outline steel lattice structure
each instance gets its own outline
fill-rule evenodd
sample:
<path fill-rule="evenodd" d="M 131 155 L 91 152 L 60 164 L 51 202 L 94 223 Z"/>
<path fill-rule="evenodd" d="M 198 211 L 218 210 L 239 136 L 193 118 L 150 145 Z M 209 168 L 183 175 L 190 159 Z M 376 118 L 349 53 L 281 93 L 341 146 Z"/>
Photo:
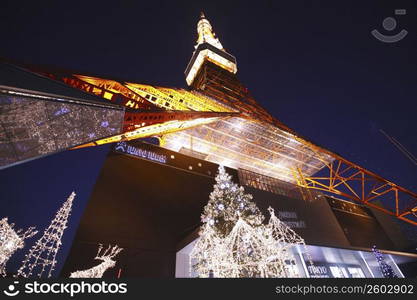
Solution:
<path fill-rule="evenodd" d="M 305 174 L 299 169 L 294 169 L 293 173 L 298 185 L 304 188 L 318 190 L 342 196 L 345 198 L 358 202 L 386 213 L 406 222 L 417 225 L 417 194 L 410 191 L 360 166 L 345 159 L 337 154 L 331 153 L 334 158 L 333 162 L 327 163 L 324 162 L 325 166 L 318 175 L 309 176 Z M 329 151 L 317 147 L 318 154 Z"/>

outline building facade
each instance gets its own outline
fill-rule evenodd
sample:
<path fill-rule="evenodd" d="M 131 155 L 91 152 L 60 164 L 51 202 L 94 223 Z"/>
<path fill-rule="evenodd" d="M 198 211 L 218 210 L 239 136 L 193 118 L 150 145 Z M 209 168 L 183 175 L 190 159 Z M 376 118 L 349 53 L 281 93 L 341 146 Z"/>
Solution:
<path fill-rule="evenodd" d="M 125 277 L 190 277 L 189 254 L 198 237 L 198 231 L 201 224 L 200 216 L 213 188 L 218 165 L 152 144 L 139 141 L 116 144 L 106 160 L 82 219 L 70 253 L 61 274 L 65 277 L 75 270 L 84 268 L 91 264 L 99 243 L 117 244 L 126 249 L 119 254 L 116 267 L 105 275 L 113 278 L 120 272 Z M 226 168 L 227 172 L 232 175 L 234 181 L 245 187 L 245 192 L 252 194 L 257 205 L 265 215 L 269 206 L 274 208 L 278 217 L 304 238 L 316 270 L 311 270 L 305 256 L 305 249 L 295 248 L 300 277 L 383 277 L 371 248 L 375 245 L 380 249 L 399 277 L 416 277 L 415 267 L 417 260 L 417 254 L 411 251 L 412 243 L 408 241 L 395 219 L 365 206 L 315 192 L 313 199 L 303 199 L 299 186 L 241 169 Z"/>

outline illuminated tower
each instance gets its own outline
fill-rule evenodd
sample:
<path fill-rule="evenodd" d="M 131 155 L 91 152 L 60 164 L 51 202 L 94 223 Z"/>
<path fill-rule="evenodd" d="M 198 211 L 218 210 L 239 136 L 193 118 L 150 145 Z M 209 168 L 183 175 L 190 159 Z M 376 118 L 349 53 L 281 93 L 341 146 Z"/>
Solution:
<path fill-rule="evenodd" d="M 228 71 L 234 74 L 237 72 L 237 66 L 235 57 L 226 52 L 219 40 L 216 36 L 209 21 L 205 17 L 204 13 L 201 13 L 200 19 L 197 25 L 198 38 L 195 46 L 195 50 L 185 72 L 187 84 L 194 87 L 199 86 L 199 83 L 197 75 L 201 73 L 200 71 L 208 60 L 219 67 Z"/>
<path fill-rule="evenodd" d="M 239 111 L 250 116 L 261 119 L 274 124 L 274 120 L 269 113 L 259 106 L 248 90 L 238 79 L 236 75 L 237 71 L 237 63 L 236 58 L 225 50 L 214 32 L 210 23 L 202 12 L 200 18 L 197 24 L 197 30 L 198 36 L 195 50 L 187 67 L 185 73 L 187 83 L 190 87 L 216 99 L 230 106 L 231 105 Z"/>

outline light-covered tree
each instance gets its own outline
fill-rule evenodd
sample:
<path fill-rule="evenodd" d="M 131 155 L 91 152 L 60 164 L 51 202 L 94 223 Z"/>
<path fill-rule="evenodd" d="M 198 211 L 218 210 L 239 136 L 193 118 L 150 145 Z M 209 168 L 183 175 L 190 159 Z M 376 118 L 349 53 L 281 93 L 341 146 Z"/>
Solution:
<path fill-rule="evenodd" d="M 219 236 L 223 237 L 227 236 L 240 218 L 242 219 L 251 226 L 260 226 L 265 218 L 261 213 L 256 205 L 252 200 L 252 195 L 244 193 L 244 188 L 232 182 L 232 177 L 228 174 L 226 172 L 223 166 L 220 166 L 216 178 L 215 177 L 216 183 L 212 192 L 209 197 L 209 201 L 205 207 L 202 216 L 202 222 L 212 226 L 214 230 Z"/>
<path fill-rule="evenodd" d="M 72 209 L 72 205 L 76 194 L 73 191 L 58 211 L 48 227 L 45 230 L 42 236 L 29 251 L 17 273 L 17 277 L 51 277 L 57 263 L 56 256 L 62 244 L 62 237 L 64 232 L 67 227 L 68 218 Z"/>
<path fill-rule="evenodd" d="M 270 218 L 268 224 L 263 224 L 264 217 L 252 200 L 252 196 L 244 193 L 244 189 L 231 181 L 231 176 L 226 173 L 223 167 L 219 167 L 219 172 L 216 177 L 216 184 L 202 215 L 203 225 L 199 233 L 200 237 L 195 244 L 190 255 L 190 275 L 202 277 L 237 278 L 248 277 L 298 277 L 299 275 L 295 268 L 296 260 L 292 254 L 291 248 L 297 245 L 305 246 L 304 240 L 283 222 L 276 217 L 273 209 L 269 208 Z"/>

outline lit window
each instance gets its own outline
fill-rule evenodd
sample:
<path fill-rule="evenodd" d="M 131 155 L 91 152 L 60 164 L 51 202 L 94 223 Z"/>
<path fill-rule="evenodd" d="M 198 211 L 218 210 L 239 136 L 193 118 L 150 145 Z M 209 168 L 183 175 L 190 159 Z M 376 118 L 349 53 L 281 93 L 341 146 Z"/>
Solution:
<path fill-rule="evenodd" d="M 112 94 L 108 92 L 104 92 L 103 98 L 104 97 L 106 99 L 111 100 L 113 95 L 114 94 Z"/>
<path fill-rule="evenodd" d="M 188 169 L 191 170 L 193 169 L 192 166 L 189 166 Z"/>
<path fill-rule="evenodd" d="M 175 156 L 173 155 L 169 156 L 172 158 L 170 159 L 175 159 Z"/>
<path fill-rule="evenodd" d="M 202 164 L 200 163 L 197 164 L 199 165 L 197 166 L 202 167 Z"/>

